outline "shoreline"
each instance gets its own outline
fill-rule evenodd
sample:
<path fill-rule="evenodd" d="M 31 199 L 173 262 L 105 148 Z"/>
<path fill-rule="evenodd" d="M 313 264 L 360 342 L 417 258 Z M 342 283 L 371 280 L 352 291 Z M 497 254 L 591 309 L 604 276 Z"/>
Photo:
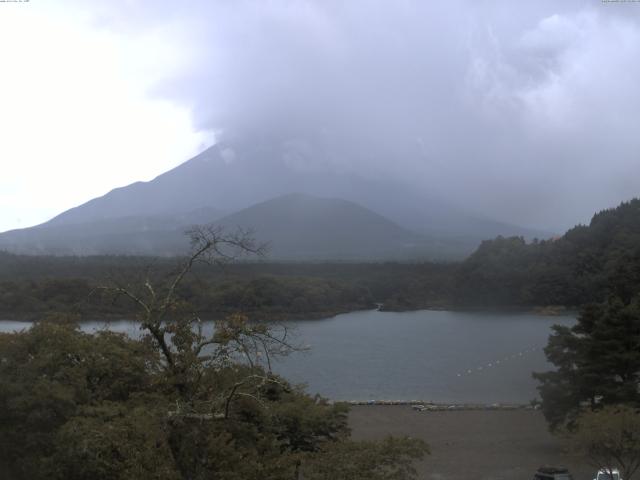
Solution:
<path fill-rule="evenodd" d="M 318 321 L 335 318 L 340 315 L 361 312 L 401 313 L 408 312 L 433 311 L 445 311 L 465 313 L 530 314 L 552 317 L 576 317 L 579 311 L 577 307 L 550 306 L 544 307 L 537 306 L 533 307 L 465 307 L 441 306 L 422 306 L 418 308 L 394 309 L 385 309 L 384 304 L 378 304 L 378 307 L 362 309 L 339 309 L 301 314 L 283 313 L 267 313 L 264 319 L 254 320 L 256 322 L 264 322 L 269 323 L 274 322 Z M 56 312 L 34 313 L 23 313 L 14 314 L 3 312 L 0 316 L 0 322 L 34 323 L 41 318 Z M 78 323 L 89 322 L 134 321 L 136 320 L 123 318 L 120 314 L 106 314 L 99 316 L 87 316 Z M 209 315 L 205 321 L 213 321 L 235 313 L 239 313 L 256 318 L 261 314 L 257 311 L 227 312 Z M 131 313 L 132 317 L 137 315 L 136 311 Z M 15 317 L 11 319 L 5 318 L 11 316 Z M 68 315 L 75 315 L 73 312 Z"/>

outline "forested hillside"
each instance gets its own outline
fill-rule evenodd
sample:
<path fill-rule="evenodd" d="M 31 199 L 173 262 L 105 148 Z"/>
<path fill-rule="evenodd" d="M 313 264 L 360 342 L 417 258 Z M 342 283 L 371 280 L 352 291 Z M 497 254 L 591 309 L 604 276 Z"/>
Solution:
<path fill-rule="evenodd" d="M 505 305 L 520 306 L 543 305 L 559 305 L 576 306 L 605 298 L 611 292 L 627 300 L 640 289 L 640 198 L 620 204 L 617 208 L 601 211 L 595 215 L 588 226 L 580 225 L 570 230 L 561 238 L 526 243 L 521 237 L 499 238 L 483 242 L 477 250 L 461 264 L 455 276 L 453 297 L 456 304 L 480 306 Z"/>
<path fill-rule="evenodd" d="M 204 316 L 239 311 L 250 312 L 259 311 L 264 317 L 301 318 L 323 316 L 351 310 L 371 308 L 378 302 L 387 310 L 405 310 L 425 308 L 481 308 L 514 307 L 527 308 L 552 305 L 575 307 L 603 299 L 611 292 L 626 300 L 640 289 L 640 200 L 636 199 L 596 214 L 588 226 L 577 226 L 558 239 L 527 242 L 521 237 L 499 238 L 483 242 L 469 258 L 460 263 L 402 263 L 398 262 L 362 263 L 240 263 L 227 266 L 224 271 L 196 268 L 194 277 L 183 285 L 183 293 Z M 115 276 L 123 283 L 144 275 L 162 277 L 171 273 L 180 259 L 122 256 L 66 257 L 35 257 L 0 253 L 0 314 L 6 318 L 27 317 L 53 311 L 63 311 L 87 316 L 126 315 L 128 307 L 126 303 L 108 301 L 89 295 L 95 288 Z"/>

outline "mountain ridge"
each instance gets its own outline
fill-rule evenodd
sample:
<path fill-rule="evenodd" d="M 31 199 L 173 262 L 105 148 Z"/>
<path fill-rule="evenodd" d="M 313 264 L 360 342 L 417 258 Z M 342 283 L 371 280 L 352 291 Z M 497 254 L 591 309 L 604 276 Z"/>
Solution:
<path fill-rule="evenodd" d="M 118 244 L 117 252 L 126 251 L 127 234 L 136 254 L 170 254 L 180 243 L 176 231 L 187 225 L 178 218 L 200 209 L 214 209 L 218 213 L 192 223 L 207 223 L 290 193 L 294 189 L 300 193 L 326 199 L 337 198 L 363 206 L 405 229 L 407 238 L 417 234 L 422 236 L 421 243 L 431 243 L 430 258 L 460 258 L 471 253 L 481 240 L 499 235 L 522 235 L 528 238 L 550 236 L 550 232 L 541 232 L 478 217 L 442 202 L 427 192 L 409 188 L 389 179 L 383 180 L 325 170 L 309 170 L 300 160 L 297 167 L 291 165 L 289 152 L 272 146 L 237 143 L 214 145 L 187 161 L 147 182 L 135 182 L 130 185 L 116 188 L 104 195 L 61 213 L 45 223 L 30 228 L 0 234 L 0 247 L 27 254 L 31 245 L 37 253 L 62 250 L 72 253 L 107 253 L 109 237 Z M 160 217 L 165 218 L 164 224 L 156 233 L 167 237 L 163 243 L 129 224 L 134 223 L 157 225 Z M 69 229 L 71 242 L 65 242 L 63 232 L 63 226 Z M 153 244 L 162 244 L 158 249 L 144 248 Z M 103 232 L 104 238 L 97 238 L 97 232 Z M 88 245 L 81 245 L 83 237 Z"/>
<path fill-rule="evenodd" d="M 300 193 L 291 193 L 259 203 L 225 217 L 214 223 L 227 228 L 242 227 L 252 229 L 258 241 L 268 241 L 273 258 L 308 259 L 321 258 L 325 259 L 390 258 L 404 257 L 406 250 L 418 245 L 428 245 L 427 240 L 420 235 L 403 228 L 381 215 L 354 202 L 337 198 L 322 198 Z"/>
<path fill-rule="evenodd" d="M 0 235 L 0 248 L 19 253 L 56 254 L 60 255 L 129 254 L 180 255 L 188 250 L 188 239 L 184 232 L 192 225 L 205 223 L 220 226 L 230 230 L 240 227 L 254 230 L 257 242 L 267 242 L 272 246 L 270 259 L 318 260 L 391 259 L 405 258 L 415 255 L 424 257 L 432 247 L 428 239 L 397 225 L 383 216 L 351 201 L 335 198 L 322 198 L 300 193 L 292 193 L 267 200 L 225 216 L 214 218 L 203 216 L 216 210 L 202 209 L 185 216 L 127 217 L 104 219 L 81 223 L 46 224 L 33 228 L 13 231 Z"/>

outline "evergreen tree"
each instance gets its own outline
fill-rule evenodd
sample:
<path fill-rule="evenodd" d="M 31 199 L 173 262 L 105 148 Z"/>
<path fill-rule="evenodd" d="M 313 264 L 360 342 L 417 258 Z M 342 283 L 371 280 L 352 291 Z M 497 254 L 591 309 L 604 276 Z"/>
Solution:
<path fill-rule="evenodd" d="M 574 327 L 554 326 L 545 352 L 549 361 L 557 367 L 556 371 L 533 374 L 541 383 L 539 389 L 542 399 L 543 412 L 553 428 L 563 424 L 571 425 L 582 407 L 597 408 L 602 405 L 625 404 L 640 406 L 640 294 L 627 303 L 612 295 L 605 303 L 584 307 Z"/>

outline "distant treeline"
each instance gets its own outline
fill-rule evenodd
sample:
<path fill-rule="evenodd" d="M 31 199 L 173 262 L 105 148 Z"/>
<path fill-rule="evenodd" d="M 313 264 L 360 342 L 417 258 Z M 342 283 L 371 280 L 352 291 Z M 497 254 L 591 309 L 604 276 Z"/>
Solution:
<path fill-rule="evenodd" d="M 378 302 L 394 309 L 407 309 L 445 306 L 449 303 L 451 265 L 425 263 L 417 264 L 383 263 L 376 264 L 320 263 L 309 264 L 240 263 L 221 267 L 198 265 L 182 286 L 181 294 L 200 315 L 210 317 L 241 311 L 260 318 L 277 319 L 321 317 L 354 310 L 374 308 Z M 154 280 L 170 276 L 177 268 L 180 259 L 115 256 L 85 257 L 29 257 L 0 253 L 0 318 L 35 318 L 50 312 L 72 313 L 94 318 L 127 316 L 134 311 L 133 306 L 126 298 L 105 297 L 99 287 L 107 285 L 142 286 L 147 275 Z"/>
<path fill-rule="evenodd" d="M 469 258 L 459 263 L 237 263 L 225 267 L 197 266 L 181 292 L 201 315 L 211 317 L 237 311 L 252 313 L 263 318 L 303 318 L 324 316 L 346 311 L 372 308 L 380 302 L 385 310 L 406 310 L 426 308 L 462 308 L 531 307 L 553 305 L 573 307 L 604 299 L 610 293 L 627 300 L 640 290 L 640 200 L 635 199 L 616 208 L 595 214 L 589 226 L 577 226 L 558 239 L 527 242 L 521 237 L 499 238 L 483 242 Z M 96 287 L 109 284 L 142 285 L 146 276 L 156 278 L 167 277 L 176 269 L 181 259 L 116 256 L 74 257 L 39 257 L 17 256 L 0 252 L 0 316 L 6 318 L 35 317 L 48 312 L 78 313 L 86 317 L 125 316 L 133 311 L 131 303 L 121 298 L 105 298 Z"/>

